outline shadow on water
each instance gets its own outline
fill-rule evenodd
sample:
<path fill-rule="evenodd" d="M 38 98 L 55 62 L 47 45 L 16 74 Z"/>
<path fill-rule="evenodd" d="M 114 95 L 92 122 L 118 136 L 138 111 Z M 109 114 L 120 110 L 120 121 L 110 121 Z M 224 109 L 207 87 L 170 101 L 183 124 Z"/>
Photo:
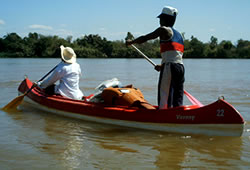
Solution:
<path fill-rule="evenodd" d="M 201 60 L 185 59 L 186 76 L 185 89 L 204 104 L 208 104 L 216 100 L 221 95 L 239 111 L 246 121 L 244 132 L 241 138 L 223 137 L 214 137 L 153 132 L 95 123 L 60 117 L 43 112 L 26 108 L 22 110 L 7 112 L 0 111 L 0 169 L 114 169 L 178 169 L 182 168 L 193 169 L 250 169 L 250 142 L 249 85 L 249 60 Z M 83 78 L 80 83 L 83 91 L 86 95 L 92 93 L 95 87 L 103 81 L 116 77 L 124 84 L 133 84 L 142 90 L 146 99 L 151 103 L 156 104 L 158 73 L 153 71 L 152 66 L 142 59 L 93 59 L 79 59 L 83 73 Z M 2 107 L 17 96 L 17 88 L 26 73 L 31 80 L 36 80 L 58 63 L 58 59 L 1 59 L 0 85 L 1 93 L 0 107 Z M 12 69 L 6 77 L 6 70 Z M 156 59 L 156 63 L 160 63 L 160 60 Z M 39 61 L 39 67 L 36 66 Z"/>
<path fill-rule="evenodd" d="M 41 162 L 48 161 L 47 165 L 49 168 L 62 169 L 87 168 L 100 168 L 111 169 L 125 167 L 128 169 L 133 168 L 155 168 L 164 169 L 167 167 L 175 169 L 178 168 L 226 168 L 230 167 L 243 168 L 249 166 L 250 162 L 245 158 L 244 151 L 246 148 L 243 143 L 243 138 L 249 136 L 249 132 L 244 131 L 244 137 L 218 137 L 195 135 L 188 135 L 168 133 L 154 132 L 134 129 L 83 121 L 59 116 L 29 108 L 24 106 L 19 110 L 12 112 L 5 113 L 8 119 L 13 126 L 11 134 L 15 136 L 10 143 L 17 144 L 16 148 L 25 146 L 26 149 L 22 151 L 27 160 L 22 163 L 22 167 L 27 167 L 31 163 L 33 168 L 41 168 Z M 40 156 L 40 161 L 32 159 L 27 155 Z M 247 127 L 249 130 L 249 122 L 246 122 Z"/>

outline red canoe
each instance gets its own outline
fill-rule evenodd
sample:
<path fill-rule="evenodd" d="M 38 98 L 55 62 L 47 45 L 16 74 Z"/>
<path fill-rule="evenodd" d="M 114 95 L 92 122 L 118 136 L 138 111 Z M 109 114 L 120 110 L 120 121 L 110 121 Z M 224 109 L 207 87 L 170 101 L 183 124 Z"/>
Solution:
<path fill-rule="evenodd" d="M 103 123 L 136 128 L 151 130 L 179 133 L 192 134 L 200 134 L 220 136 L 241 136 L 244 128 L 244 120 L 238 111 L 230 104 L 223 99 L 219 99 L 215 102 L 206 106 L 194 105 L 190 105 L 167 109 L 158 109 L 154 110 L 131 107 L 119 106 L 110 106 L 99 103 L 94 103 L 83 101 L 70 99 L 59 96 L 49 96 L 45 94 L 38 88 L 34 88 L 24 99 L 24 101 L 33 107 L 56 114 L 74 118 Z M 23 93 L 29 89 L 33 84 L 29 79 L 25 79 L 20 85 L 18 89 L 19 93 Z"/>

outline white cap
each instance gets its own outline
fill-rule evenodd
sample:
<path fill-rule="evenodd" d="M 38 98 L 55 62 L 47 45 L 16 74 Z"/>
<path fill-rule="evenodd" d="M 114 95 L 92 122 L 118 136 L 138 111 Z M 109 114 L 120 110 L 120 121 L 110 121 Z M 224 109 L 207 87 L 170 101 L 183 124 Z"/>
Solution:
<path fill-rule="evenodd" d="M 76 61 L 76 55 L 73 49 L 69 47 L 65 47 L 62 45 L 60 46 L 61 50 L 61 56 L 63 60 L 67 63 L 75 63 Z"/>
<path fill-rule="evenodd" d="M 177 16 L 178 12 L 179 11 L 175 8 L 169 6 L 166 6 L 162 9 L 162 13 L 157 17 L 159 18 L 163 15 Z"/>

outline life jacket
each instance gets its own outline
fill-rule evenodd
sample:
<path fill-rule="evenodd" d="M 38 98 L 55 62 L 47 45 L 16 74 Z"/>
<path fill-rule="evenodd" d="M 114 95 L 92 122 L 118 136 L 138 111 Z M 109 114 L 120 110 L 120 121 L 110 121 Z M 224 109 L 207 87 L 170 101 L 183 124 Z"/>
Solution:
<path fill-rule="evenodd" d="M 141 91 L 139 89 L 135 88 L 115 88 L 111 87 L 109 88 L 105 88 L 102 93 L 102 98 L 104 99 L 104 103 L 108 105 L 119 105 L 126 106 L 143 108 L 150 109 L 155 109 L 154 107 L 145 100 L 143 95 Z"/>
<path fill-rule="evenodd" d="M 160 50 L 162 58 L 162 64 L 165 63 L 170 62 L 183 64 L 182 59 L 182 58 L 184 51 L 184 43 L 182 35 L 177 31 L 175 29 L 171 28 L 173 32 L 173 36 L 171 39 L 167 40 L 161 40 L 160 43 Z"/>

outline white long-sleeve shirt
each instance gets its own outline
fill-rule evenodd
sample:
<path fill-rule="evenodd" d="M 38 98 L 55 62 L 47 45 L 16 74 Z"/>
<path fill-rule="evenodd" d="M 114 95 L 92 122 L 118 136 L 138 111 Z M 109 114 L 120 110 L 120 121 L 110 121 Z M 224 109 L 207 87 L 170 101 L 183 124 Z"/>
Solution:
<path fill-rule="evenodd" d="M 55 93 L 72 99 L 76 99 L 78 100 L 82 99 L 83 95 L 82 91 L 79 88 L 79 81 L 81 74 L 81 69 L 79 64 L 78 63 L 74 63 L 70 64 L 69 63 L 61 62 L 49 77 L 42 82 L 38 84 L 41 88 L 45 88 L 55 83 L 59 80 L 59 84 L 55 86 Z"/>

